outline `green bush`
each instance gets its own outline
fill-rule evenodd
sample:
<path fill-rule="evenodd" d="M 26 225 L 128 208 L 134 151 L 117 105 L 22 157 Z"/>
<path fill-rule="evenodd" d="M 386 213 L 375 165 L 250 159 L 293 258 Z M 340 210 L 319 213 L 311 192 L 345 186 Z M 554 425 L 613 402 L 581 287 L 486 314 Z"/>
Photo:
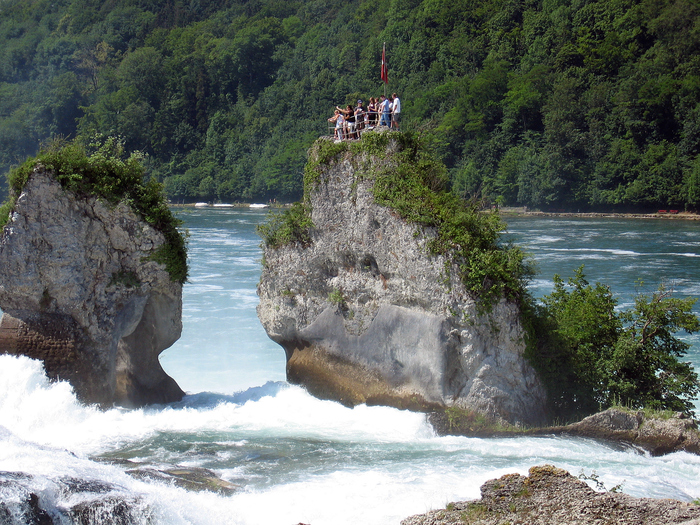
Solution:
<path fill-rule="evenodd" d="M 96 136 L 92 141 L 86 144 L 78 140 L 69 141 L 57 139 L 41 150 L 37 157 L 29 159 L 19 167 L 9 172 L 8 177 L 11 193 L 9 199 L 0 209 L 0 224 L 6 224 L 10 213 L 29 176 L 37 165 L 43 165 L 65 189 L 79 194 L 94 195 L 112 204 L 116 204 L 123 201 L 129 204 L 142 218 L 165 236 L 166 241 L 151 258 L 165 265 L 173 281 L 184 283 L 188 275 L 187 263 L 186 240 L 177 228 L 182 224 L 170 211 L 162 190 L 162 185 L 152 179 L 144 182 L 143 154 L 133 152 L 127 156 L 122 142 L 118 138 Z"/>
<path fill-rule="evenodd" d="M 271 212 L 268 217 L 267 221 L 257 227 L 257 231 L 266 246 L 272 248 L 278 248 L 285 245 L 297 243 L 304 247 L 308 246 L 311 242 L 310 229 L 313 225 L 308 208 L 305 204 L 297 202 L 290 207 L 281 212 Z"/>
<path fill-rule="evenodd" d="M 609 288 L 598 283 L 590 286 L 580 266 L 566 284 L 557 274 L 554 279 L 554 290 L 542 300 L 544 306 L 537 311 L 539 342 L 529 348 L 531 362 L 535 365 L 548 388 L 555 413 L 559 416 L 581 416 L 616 405 L 637 409 L 674 410 L 691 415 L 693 410 L 692 400 L 700 393 L 700 380 L 691 365 L 680 361 L 690 346 L 674 335 L 681 330 L 691 334 L 700 330 L 700 320 L 691 312 L 696 299 L 677 299 L 663 286 L 651 294 L 639 294 L 632 309 L 620 312 L 616 309 L 617 302 Z"/>
<path fill-rule="evenodd" d="M 478 301 L 482 311 L 486 311 L 502 297 L 520 302 L 526 298 L 525 284 L 534 272 L 520 247 L 501 242 L 500 235 L 507 228 L 496 211 L 483 211 L 479 200 L 464 201 L 449 190 L 449 180 L 444 165 L 425 149 L 420 141 L 410 134 L 394 132 L 381 134 L 365 134 L 357 149 L 373 155 L 385 155 L 390 141 L 395 141 L 397 147 L 389 162 L 378 165 L 365 176 L 374 177 L 373 193 L 376 202 L 394 210 L 405 220 L 427 228 L 435 228 L 437 235 L 429 241 L 428 246 L 432 255 L 443 255 L 447 258 L 446 272 L 450 271 L 451 263 L 456 263 L 460 279 L 472 297 Z"/>
<path fill-rule="evenodd" d="M 338 306 L 343 307 L 346 303 L 345 298 L 341 290 L 337 289 L 333 289 L 333 291 L 329 293 L 328 297 L 328 301 Z"/>

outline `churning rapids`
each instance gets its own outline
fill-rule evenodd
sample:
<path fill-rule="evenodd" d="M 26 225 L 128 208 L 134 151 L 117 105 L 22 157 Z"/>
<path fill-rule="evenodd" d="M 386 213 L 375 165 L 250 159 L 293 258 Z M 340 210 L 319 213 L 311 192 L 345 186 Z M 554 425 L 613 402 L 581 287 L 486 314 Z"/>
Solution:
<path fill-rule="evenodd" d="M 0 472 L 24 472 L 23 481 L 58 523 L 69 523 L 64 510 L 80 502 L 64 489 L 67 478 L 107 487 L 95 497 L 118 496 L 133 502 L 146 524 L 295 524 L 301 522 L 316 525 L 398 524 L 402 518 L 446 505 L 449 501 L 476 498 L 483 481 L 512 472 L 526 473 L 529 466 L 550 463 L 576 474 L 595 472 L 608 488 L 621 483 L 623 491 L 636 496 L 666 497 L 688 500 L 700 497 L 700 457 L 682 453 L 654 458 L 633 449 L 582 439 L 555 437 L 494 439 L 435 437 L 422 415 L 388 408 L 360 406 L 352 409 L 314 398 L 284 381 L 284 352 L 265 335 L 256 317 L 256 286 L 260 272 L 260 249 L 254 226 L 264 219 L 265 212 L 235 209 L 201 209 L 178 212 L 190 233 L 190 281 L 184 292 L 183 338 L 161 356 L 164 368 L 189 394 L 181 403 L 130 411 L 118 409 L 102 411 L 77 403 L 67 383 L 48 383 L 38 362 L 0 355 Z M 700 296 L 700 222 L 680 221 L 516 218 L 509 221 L 509 237 L 523 245 L 538 261 L 539 273 L 531 288 L 536 296 L 549 292 L 553 273 L 567 277 L 583 262 L 588 280 L 609 283 L 623 306 L 631 304 L 639 278 L 650 291 L 663 279 L 681 294 Z M 135 479 L 125 471 L 136 468 L 168 469 L 176 466 L 208 468 L 239 488 L 231 495 L 189 491 L 167 483 Z M 0 483 L 0 500 L 10 505 L 21 496 Z M 700 339 L 695 335 L 689 360 L 700 367 Z"/>

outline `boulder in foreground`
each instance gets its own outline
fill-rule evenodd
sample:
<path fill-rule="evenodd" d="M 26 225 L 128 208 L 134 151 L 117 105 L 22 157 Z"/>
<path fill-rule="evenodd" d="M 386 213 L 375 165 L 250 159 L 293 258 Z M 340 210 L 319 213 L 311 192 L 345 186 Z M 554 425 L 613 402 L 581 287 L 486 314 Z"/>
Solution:
<path fill-rule="evenodd" d="M 481 488 L 481 499 L 448 504 L 446 509 L 410 517 L 402 521 L 400 525 L 501 525 L 506 523 L 536 525 L 599 525 L 604 524 L 627 525 L 700 525 L 700 505 L 667 499 L 637 498 L 625 494 L 610 492 L 597 492 L 582 481 L 574 477 L 564 470 L 547 465 L 530 468 L 528 477 L 517 474 L 509 474 L 487 482 Z"/>

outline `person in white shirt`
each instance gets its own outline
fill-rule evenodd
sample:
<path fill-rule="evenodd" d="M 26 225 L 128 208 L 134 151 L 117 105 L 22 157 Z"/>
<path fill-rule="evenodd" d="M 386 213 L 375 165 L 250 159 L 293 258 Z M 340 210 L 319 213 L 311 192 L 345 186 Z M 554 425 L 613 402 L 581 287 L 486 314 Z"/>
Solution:
<path fill-rule="evenodd" d="M 398 131 L 399 129 L 400 118 L 401 108 L 401 103 L 399 98 L 397 94 L 393 92 L 392 99 L 393 97 L 391 112 L 391 128 Z"/>
<path fill-rule="evenodd" d="M 328 121 L 335 124 L 335 140 L 338 141 L 343 140 L 344 136 L 344 117 L 340 110 L 336 109 L 334 113 L 334 116 L 329 118 Z"/>
<path fill-rule="evenodd" d="M 380 108 L 380 126 L 391 127 L 390 118 L 391 106 L 389 100 L 383 95 L 380 96 L 381 100 L 379 108 Z"/>

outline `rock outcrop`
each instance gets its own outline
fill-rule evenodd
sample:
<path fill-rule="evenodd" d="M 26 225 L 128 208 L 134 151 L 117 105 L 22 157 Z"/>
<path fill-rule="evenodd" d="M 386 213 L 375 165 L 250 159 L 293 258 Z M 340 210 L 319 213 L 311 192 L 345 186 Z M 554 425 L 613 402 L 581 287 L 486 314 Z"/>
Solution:
<path fill-rule="evenodd" d="M 126 471 L 126 473 L 137 479 L 160 482 L 177 486 L 187 490 L 196 492 L 207 491 L 227 496 L 234 494 L 241 487 L 222 479 L 213 471 L 199 467 L 178 467 L 163 469 L 158 469 L 147 467 L 138 468 Z"/>
<path fill-rule="evenodd" d="M 0 522 L 4 525 L 56 525 L 65 523 L 82 524 L 108 523 L 118 525 L 134 525 L 146 522 L 151 523 L 154 511 L 141 496 L 128 493 L 121 486 L 98 480 L 74 478 L 38 479 L 25 473 L 0 471 Z"/>
<path fill-rule="evenodd" d="M 49 377 L 69 380 L 82 401 L 107 405 L 139 406 L 149 403 L 178 401 L 185 394 L 161 368 L 157 356 L 177 340 L 181 334 L 182 284 L 172 281 L 162 264 L 147 259 L 165 242 L 164 236 L 142 220 L 124 203 L 113 206 L 97 198 L 66 191 L 39 165 L 29 177 L 0 238 L 0 306 L 4 313 L 0 326 L 0 352 L 23 355 L 42 360 Z"/>
<path fill-rule="evenodd" d="M 436 411 L 428 414 L 428 420 L 438 435 L 458 435 L 472 437 L 538 436 L 562 435 L 578 436 L 625 444 L 645 450 L 655 456 L 681 451 L 700 455 L 700 433 L 697 422 L 681 413 L 670 414 L 662 412 L 646 414 L 642 411 L 633 411 L 617 408 L 612 408 L 587 417 L 578 422 L 567 425 L 525 429 L 514 427 L 489 425 L 479 421 L 474 421 L 473 413 L 456 414 L 445 411 Z"/>
<path fill-rule="evenodd" d="M 373 177 L 363 176 L 375 166 L 391 164 L 394 144 L 390 143 L 385 155 L 342 153 L 320 170 L 319 178 L 305 194 L 313 222 L 308 243 L 265 248 L 259 295 L 258 315 L 269 336 L 286 350 L 288 381 L 304 385 L 312 394 L 352 406 L 363 403 L 424 410 L 455 405 L 477 411 L 500 421 L 534 424 L 543 422 L 545 395 L 535 373 L 523 356 L 525 347 L 518 306 L 501 299 L 488 314 L 481 315 L 457 276 L 456 267 L 447 273 L 444 257 L 429 255 L 426 245 L 435 232 L 407 222 L 387 207 L 376 204 L 372 192 Z M 311 163 L 319 152 L 311 150 Z"/>
<path fill-rule="evenodd" d="M 422 515 L 413 516 L 402 521 L 400 525 L 499 525 L 507 523 L 526 523 L 530 525 L 562 525 L 566 524 L 589 525 L 609 524 L 622 525 L 671 525 L 675 524 L 700 525 L 700 505 L 666 499 L 636 498 L 622 493 L 606 492 L 597 492 L 582 481 L 572 476 L 564 470 L 548 465 L 531 468 L 527 477 L 516 474 L 509 474 L 487 482 L 482 486 L 480 500 L 451 503 L 443 510 L 432 511 Z"/>
<path fill-rule="evenodd" d="M 646 417 L 644 413 L 640 411 L 633 412 L 619 409 L 609 409 L 588 417 L 579 422 L 553 429 L 566 434 L 628 443 L 642 448 L 649 451 L 653 455 L 661 455 L 678 451 L 684 451 L 695 454 L 700 454 L 700 434 L 695 420 L 685 417 L 679 412 L 673 417 L 662 418 Z"/>

